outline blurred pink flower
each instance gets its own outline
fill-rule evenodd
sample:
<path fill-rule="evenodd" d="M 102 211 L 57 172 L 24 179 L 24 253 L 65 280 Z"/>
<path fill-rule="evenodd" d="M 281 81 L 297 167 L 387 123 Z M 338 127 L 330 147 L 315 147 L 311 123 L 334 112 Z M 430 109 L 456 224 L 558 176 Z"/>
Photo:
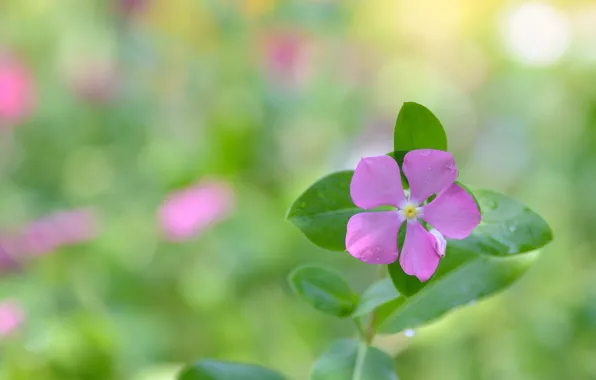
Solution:
<path fill-rule="evenodd" d="M 118 10 L 123 13 L 128 14 L 140 11 L 146 7 L 148 0 L 116 0 Z"/>
<path fill-rule="evenodd" d="M 301 83 L 305 81 L 308 75 L 309 63 L 309 56 L 307 38 L 299 33 L 279 31 L 266 36 L 264 43 L 264 50 L 265 68 L 274 80 L 285 82 Z"/>
<path fill-rule="evenodd" d="M 33 82 L 30 74 L 23 64 L 11 58 L 0 55 L 0 126 L 14 126 L 20 123 L 30 114 L 33 104 Z"/>
<path fill-rule="evenodd" d="M 85 61 L 78 62 L 77 66 L 70 69 L 68 75 L 71 88 L 76 94 L 80 98 L 89 102 L 99 104 L 105 103 L 114 97 L 118 88 L 119 83 L 119 79 L 117 74 L 116 63 L 108 60 L 103 61 L 99 60 L 97 61 L 83 62 Z"/>
<path fill-rule="evenodd" d="M 0 303 L 0 336 L 5 336 L 9 334 L 18 328 L 24 321 L 24 312 L 18 302 L 11 300 L 5 300 Z"/>
<path fill-rule="evenodd" d="M 160 208 L 158 218 L 164 237 L 171 241 L 183 241 L 200 234 L 208 227 L 223 220 L 231 214 L 235 207 L 235 194 L 230 185 L 226 182 L 214 180 L 204 180 L 188 188 L 177 191 L 169 195 Z"/>
<path fill-rule="evenodd" d="M 10 272 L 14 270 L 18 267 L 18 263 L 13 256 L 8 253 L 8 248 L 13 246 L 7 242 L 9 238 L 0 237 L 0 273 Z"/>
<path fill-rule="evenodd" d="M 90 209 L 74 209 L 76 210 L 65 211 L 52 214 L 34 221 L 20 230 L 16 235 L 2 238 L 2 244 L 10 257 L 14 258 L 18 261 L 24 257 L 44 254 L 52 252 L 63 246 L 73 245 L 91 240 L 97 235 L 97 224 L 95 215 Z"/>

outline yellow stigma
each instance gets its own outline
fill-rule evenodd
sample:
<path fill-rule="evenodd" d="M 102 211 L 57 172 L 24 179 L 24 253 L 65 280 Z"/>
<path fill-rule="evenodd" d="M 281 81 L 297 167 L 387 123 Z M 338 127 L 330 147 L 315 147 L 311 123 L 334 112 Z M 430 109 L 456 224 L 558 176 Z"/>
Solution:
<path fill-rule="evenodd" d="M 411 219 L 416 217 L 418 212 L 416 206 L 409 204 L 402 209 L 403 214 L 406 218 Z"/>

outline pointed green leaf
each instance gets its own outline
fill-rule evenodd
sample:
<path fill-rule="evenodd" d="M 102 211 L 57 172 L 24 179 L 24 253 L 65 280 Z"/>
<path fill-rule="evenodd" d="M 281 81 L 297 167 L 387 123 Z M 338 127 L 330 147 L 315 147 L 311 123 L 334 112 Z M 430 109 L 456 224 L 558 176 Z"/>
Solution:
<path fill-rule="evenodd" d="M 374 283 L 364 292 L 360 298 L 358 305 L 352 316 L 357 317 L 363 316 L 374 310 L 378 307 L 391 301 L 399 297 L 399 293 L 397 291 L 390 278 L 385 278 Z"/>
<path fill-rule="evenodd" d="M 536 252 L 506 258 L 492 257 L 456 249 L 448 249 L 447 254 L 440 265 L 449 269 L 438 274 L 422 290 L 408 298 L 402 297 L 394 303 L 395 309 L 390 311 L 380 322 L 379 332 L 394 333 L 410 328 L 414 328 L 432 321 L 453 309 L 459 306 L 474 302 L 504 289 L 518 279 L 529 267 L 537 256 Z"/>
<path fill-rule="evenodd" d="M 234 363 L 225 362 L 205 359 L 185 368 L 178 377 L 178 380 L 285 380 L 285 377 L 269 369 L 260 366 L 248 364 Z"/>
<path fill-rule="evenodd" d="M 367 346 L 354 340 L 345 339 L 334 342 L 330 347 L 315 363 L 311 372 L 310 380 L 397 380 L 397 376 L 395 372 L 393 360 L 384 352 L 376 348 Z"/>
<path fill-rule="evenodd" d="M 408 328 L 413 328 L 437 318 L 455 307 L 469 303 L 497 292 L 509 286 L 526 271 L 537 256 L 536 252 L 528 253 L 544 246 L 552 240 L 552 233 L 546 222 L 538 215 L 520 203 L 506 196 L 490 190 L 480 190 L 475 192 L 482 214 L 482 221 L 476 230 L 465 240 L 448 240 L 446 256 L 442 259 L 436 274 L 426 283 L 422 284 L 417 288 L 414 280 L 409 281 L 397 263 L 389 265 L 389 272 L 400 293 L 409 297 L 402 296 L 390 305 L 394 308 L 388 311 L 384 305 L 385 315 L 382 320 L 380 329 L 385 332 L 398 332 Z"/>
<path fill-rule="evenodd" d="M 350 194 L 350 183 L 354 171 L 342 171 L 326 176 L 319 180 L 298 197 L 288 211 L 287 219 L 299 228 L 311 242 L 320 247 L 335 251 L 344 251 L 347 224 L 351 216 L 364 211 L 353 204 Z"/>
<path fill-rule="evenodd" d="M 436 116 L 427 108 L 419 104 L 412 102 L 405 102 L 398 115 L 395 126 L 394 135 L 394 151 L 406 151 L 418 149 L 428 149 L 447 150 L 447 137 L 442 125 Z"/>
<path fill-rule="evenodd" d="M 552 231 L 544 219 L 524 205 L 515 200 L 497 192 L 489 190 L 478 190 L 474 192 L 482 213 L 482 220 L 480 224 L 468 238 L 459 241 L 455 240 L 448 242 L 453 246 L 464 249 L 491 255 L 502 256 L 522 253 L 532 251 L 549 243 L 553 238 Z"/>
<path fill-rule="evenodd" d="M 288 280 L 293 291 L 302 299 L 318 310 L 325 313 L 340 317 L 346 317 L 351 315 L 357 305 L 358 295 L 352 292 L 348 284 L 339 274 L 327 269 L 315 266 L 303 266 L 294 270 L 289 276 Z"/>

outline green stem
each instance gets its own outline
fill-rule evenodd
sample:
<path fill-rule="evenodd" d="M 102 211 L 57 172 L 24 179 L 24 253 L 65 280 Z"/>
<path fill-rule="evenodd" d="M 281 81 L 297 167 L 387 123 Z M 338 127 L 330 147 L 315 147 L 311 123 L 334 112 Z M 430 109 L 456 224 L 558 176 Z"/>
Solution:
<path fill-rule="evenodd" d="M 353 319 L 353 320 L 357 328 L 358 332 L 360 336 L 363 340 L 365 339 L 366 335 L 365 331 L 364 326 L 360 317 L 357 317 Z"/>
<path fill-rule="evenodd" d="M 367 345 L 370 345 L 372 342 L 376 333 L 376 329 L 377 317 L 376 312 L 374 309 L 369 316 L 366 330 L 364 334 L 364 340 Z M 378 279 L 383 279 L 386 275 L 386 269 L 384 265 L 380 265 L 378 272 Z"/>
<path fill-rule="evenodd" d="M 364 364 L 368 346 L 363 342 L 362 341 L 359 345 L 357 353 L 355 365 L 352 380 L 362 380 L 362 379 Z"/>

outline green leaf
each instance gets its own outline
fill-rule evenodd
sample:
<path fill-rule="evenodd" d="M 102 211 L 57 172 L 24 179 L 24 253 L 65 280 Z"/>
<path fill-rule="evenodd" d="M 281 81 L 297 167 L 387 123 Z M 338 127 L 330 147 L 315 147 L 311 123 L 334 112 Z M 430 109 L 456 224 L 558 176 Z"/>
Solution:
<path fill-rule="evenodd" d="M 538 254 L 534 251 L 549 243 L 552 239 L 552 232 L 544 220 L 538 215 L 520 203 L 499 193 L 487 189 L 474 192 L 482 211 L 482 221 L 475 231 L 465 240 L 448 240 L 446 256 L 442 259 L 436 274 L 427 283 L 416 285 L 416 279 L 409 280 L 397 263 L 389 265 L 389 271 L 394 283 L 402 295 L 388 306 L 384 306 L 384 317 L 380 319 L 380 330 L 384 332 L 398 332 L 408 328 L 413 328 L 437 318 L 455 307 L 469 303 L 497 292 L 507 287 L 524 274 Z M 392 305 L 391 311 L 386 309 Z"/>
<path fill-rule="evenodd" d="M 395 303 L 395 309 L 389 312 L 380 322 L 379 331 L 385 333 L 395 333 L 410 328 L 414 328 L 432 321 L 458 306 L 474 302 L 504 289 L 524 274 L 538 254 L 528 254 L 513 256 L 508 258 L 492 257 L 456 249 L 448 249 L 447 255 L 442 261 L 438 274 L 422 290 L 409 298 L 401 297 Z M 449 268 L 443 271 L 441 267 Z"/>
<path fill-rule="evenodd" d="M 344 251 L 347 223 L 351 216 L 364 211 L 353 204 L 350 194 L 350 183 L 354 171 L 342 171 L 326 176 L 319 180 L 309 188 L 293 203 L 288 212 L 287 219 L 299 228 L 311 242 L 320 247 L 335 251 Z"/>
<path fill-rule="evenodd" d="M 397 380 L 397 376 L 395 372 L 393 360 L 384 352 L 376 348 L 367 346 L 354 340 L 345 339 L 334 342 L 330 347 L 315 363 L 311 372 L 311 380 Z"/>
<path fill-rule="evenodd" d="M 364 292 L 360 298 L 358 305 L 352 316 L 357 317 L 363 316 L 374 310 L 378 307 L 387 303 L 399 297 L 399 293 L 397 291 L 390 278 L 385 278 L 374 283 Z"/>
<path fill-rule="evenodd" d="M 386 154 L 391 157 L 398 163 L 400 170 L 400 174 L 402 183 L 402 187 L 405 189 L 409 189 L 409 185 L 408 180 L 403 171 L 403 163 L 405 156 L 409 151 L 394 151 Z"/>
<path fill-rule="evenodd" d="M 516 254 L 532 251 L 549 243 L 553 238 L 552 231 L 544 219 L 524 205 L 515 200 L 497 192 L 489 190 L 479 190 L 475 192 L 476 198 L 482 212 L 482 221 L 469 237 L 463 240 L 450 240 L 449 244 L 462 249 L 469 250 L 486 254 L 500 256 Z"/>
<path fill-rule="evenodd" d="M 178 376 L 178 380 L 284 380 L 285 377 L 269 369 L 260 366 L 248 364 L 234 363 L 225 362 L 205 359 L 185 368 Z"/>
<path fill-rule="evenodd" d="M 346 317 L 351 315 L 357 305 L 358 295 L 352 292 L 348 284 L 341 276 L 334 272 L 317 266 L 303 266 L 294 270 L 289 276 L 288 280 L 293 291 L 302 299 L 318 310 L 325 313 L 340 317 Z"/>
<path fill-rule="evenodd" d="M 405 102 L 398 115 L 395 126 L 394 135 L 394 151 L 406 151 L 418 149 L 428 149 L 447 150 L 447 137 L 442 125 L 436 116 L 427 108 L 419 104 L 411 102 Z"/>

